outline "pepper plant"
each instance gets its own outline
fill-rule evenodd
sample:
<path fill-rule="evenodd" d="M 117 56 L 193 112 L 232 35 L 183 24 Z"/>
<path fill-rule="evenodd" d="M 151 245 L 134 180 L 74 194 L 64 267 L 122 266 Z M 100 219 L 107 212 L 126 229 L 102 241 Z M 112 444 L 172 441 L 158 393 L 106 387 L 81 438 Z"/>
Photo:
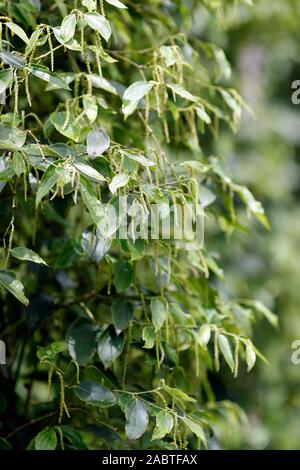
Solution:
<path fill-rule="evenodd" d="M 23 0 L 14 2 L 0 1 L 0 83 L 1 105 L 0 128 L 0 180 L 1 246 L 0 257 L 1 311 L 1 338 L 6 344 L 6 364 L 0 367 L 1 448 L 42 449 L 197 449 L 209 446 L 212 435 L 221 442 L 219 423 L 234 420 L 243 424 L 245 417 L 237 405 L 228 400 L 216 400 L 214 386 L 218 370 L 227 368 L 231 371 L 233 384 L 240 367 L 253 368 L 257 356 L 264 360 L 251 341 L 251 324 L 257 312 L 276 324 L 273 314 L 253 299 L 234 300 L 226 297 L 226 287 L 219 285 L 225 276 L 214 248 L 214 238 L 229 237 L 236 230 L 249 230 L 238 218 L 236 208 L 244 207 L 246 213 L 268 228 L 268 222 L 261 205 L 247 188 L 233 181 L 222 156 L 214 154 L 215 142 L 224 125 L 238 131 L 242 109 L 247 107 L 236 90 L 230 87 L 231 68 L 223 50 L 205 39 L 205 31 L 197 31 L 196 15 L 210 15 L 209 28 L 224 32 L 241 8 L 250 8 L 251 1 L 199 1 L 63 0 L 55 1 Z M 205 245 L 193 250 L 171 239 L 149 237 L 141 221 L 154 203 L 183 207 L 189 204 L 201 205 L 204 210 Z M 131 203 L 127 218 L 131 236 L 124 239 L 110 217 L 109 206 L 117 207 L 124 196 Z"/>

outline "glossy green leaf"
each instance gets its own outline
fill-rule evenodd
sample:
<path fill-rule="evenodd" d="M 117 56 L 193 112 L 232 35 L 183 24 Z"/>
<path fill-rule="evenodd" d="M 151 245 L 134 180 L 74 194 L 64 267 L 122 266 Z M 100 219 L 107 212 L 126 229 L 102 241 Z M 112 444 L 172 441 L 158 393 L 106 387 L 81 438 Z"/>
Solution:
<path fill-rule="evenodd" d="M 68 117 L 65 111 L 60 112 L 56 111 L 50 115 L 50 120 L 58 132 L 72 140 L 79 143 L 81 131 L 80 125 L 80 121 L 76 121 L 72 113 Z"/>
<path fill-rule="evenodd" d="M 15 54 L 12 53 L 8 51 L 1 51 L 0 53 L 0 57 L 3 61 L 5 65 L 6 64 L 10 65 L 15 68 L 20 69 L 22 69 L 25 65 L 25 60 L 23 55 Z"/>
<path fill-rule="evenodd" d="M 89 165 L 85 163 L 78 161 L 74 163 L 74 167 L 83 175 L 92 180 L 98 182 L 102 182 L 106 180 L 106 178 L 102 175 L 99 172 Z"/>
<path fill-rule="evenodd" d="M 248 372 L 254 367 L 256 360 L 256 354 L 251 344 L 247 342 L 246 347 L 246 356 L 247 368 Z"/>
<path fill-rule="evenodd" d="M 221 352 L 225 359 L 227 363 L 233 372 L 234 366 L 234 361 L 231 349 L 230 344 L 227 338 L 227 337 L 222 334 L 221 333 L 218 337 L 218 340 Z"/>
<path fill-rule="evenodd" d="M 92 123 L 96 120 L 98 112 L 98 108 L 97 101 L 96 97 L 91 95 L 84 95 L 83 98 L 83 105 L 85 113 L 90 123 Z"/>
<path fill-rule="evenodd" d="M 24 261 L 28 261 L 39 264 L 43 264 L 47 266 L 47 264 L 37 253 L 32 250 L 25 247 L 16 247 L 11 250 L 11 255 L 16 258 Z"/>
<path fill-rule="evenodd" d="M 201 326 L 197 335 L 197 342 L 202 346 L 206 347 L 210 340 L 211 336 L 211 329 L 210 325 L 206 324 L 205 324 Z"/>
<path fill-rule="evenodd" d="M 21 148 L 22 148 L 25 143 L 26 137 L 26 132 L 16 127 L 3 124 L 4 125 L 0 125 L 0 149 L 17 150 Z"/>
<path fill-rule="evenodd" d="M 69 441 L 72 446 L 72 448 L 79 450 L 87 450 L 87 447 L 83 441 L 81 434 L 73 427 L 69 425 L 60 425 L 59 427 L 61 430 L 63 434 L 64 438 L 65 438 Z"/>
<path fill-rule="evenodd" d="M 81 45 L 74 39 L 76 38 L 71 38 L 70 40 L 66 42 L 65 43 L 64 38 L 62 35 L 62 31 L 60 26 L 58 26 L 53 28 L 53 32 L 55 37 L 58 42 L 62 44 L 65 48 L 76 51 L 81 51 L 82 49 Z"/>
<path fill-rule="evenodd" d="M 107 80 L 106 79 L 95 74 L 90 74 L 86 76 L 90 79 L 93 86 L 93 87 L 97 88 L 102 89 L 111 93 L 115 95 L 118 95 L 117 89 Z"/>
<path fill-rule="evenodd" d="M 164 45 L 160 47 L 160 52 L 166 63 L 167 67 L 169 67 L 175 64 L 177 61 L 178 54 L 176 54 L 176 48 L 173 46 L 164 46 Z"/>
<path fill-rule="evenodd" d="M 104 0 L 108 3 L 120 9 L 125 9 L 128 7 L 124 4 L 119 0 Z"/>
<path fill-rule="evenodd" d="M 75 33 L 76 24 L 77 22 L 76 17 L 77 16 L 73 13 L 64 18 L 61 25 L 61 29 L 60 32 L 62 40 L 66 43 L 71 39 L 72 39 Z"/>
<path fill-rule="evenodd" d="M 115 176 L 114 176 L 110 184 L 109 183 L 109 188 L 113 195 L 114 194 L 115 194 L 118 189 L 127 185 L 129 181 L 129 175 L 127 174 L 119 174 Z"/>
<path fill-rule="evenodd" d="M 13 72 L 12 69 L 4 69 L 0 71 L 0 94 L 4 93 L 4 92 L 10 85 L 12 81 L 13 76 Z"/>
<path fill-rule="evenodd" d="M 146 96 L 153 87 L 155 83 L 146 81 L 138 81 L 129 86 L 125 91 L 123 95 L 123 102 L 122 109 L 123 113 L 126 117 L 134 112 L 140 100 Z"/>
<path fill-rule="evenodd" d="M 147 428 L 148 424 L 148 415 L 147 410 L 144 404 L 140 399 L 132 398 L 128 403 L 125 409 L 126 422 L 125 431 L 127 436 L 129 440 L 135 440 L 139 438 L 143 435 Z"/>
<path fill-rule="evenodd" d="M 93 11 L 96 10 L 96 0 L 82 0 L 83 7 L 84 5 L 89 11 Z"/>
<path fill-rule="evenodd" d="M 22 175 L 26 170 L 26 164 L 22 155 L 20 152 L 14 152 L 12 158 L 12 166 L 15 173 L 18 176 Z"/>
<path fill-rule="evenodd" d="M 104 205 L 100 202 L 92 185 L 87 178 L 81 175 L 80 180 L 80 189 L 83 201 L 88 210 L 93 221 L 96 225 L 101 231 L 102 235 L 107 239 L 108 231 L 109 227 Z"/>
<path fill-rule="evenodd" d="M 110 139 L 107 133 L 104 129 L 100 128 L 90 132 L 89 133 L 87 137 L 87 152 L 89 157 L 92 158 L 96 158 L 96 157 L 101 155 L 109 148 L 110 144 Z"/>
<path fill-rule="evenodd" d="M 174 423 L 173 417 L 171 413 L 164 411 L 160 411 L 156 416 L 156 425 L 152 435 L 151 441 L 156 440 L 162 439 L 168 434 L 172 431 Z"/>
<path fill-rule="evenodd" d="M 51 72 L 47 67 L 40 65 L 35 65 L 33 64 L 28 67 L 29 72 L 41 79 L 58 87 L 63 89 L 70 90 L 69 86 L 67 84 L 64 79 L 54 72 Z"/>
<path fill-rule="evenodd" d="M 55 172 L 55 166 L 50 165 L 48 168 L 44 173 L 41 179 L 38 189 L 36 197 L 36 207 L 39 205 L 42 200 L 50 191 L 55 184 L 57 180 L 57 176 Z"/>
<path fill-rule="evenodd" d="M 143 347 L 143 348 L 147 349 L 151 349 L 154 347 L 156 338 L 155 333 L 153 326 L 145 326 L 142 333 L 142 338 L 145 343 Z"/>
<path fill-rule="evenodd" d="M 162 298 L 153 298 L 152 297 L 150 306 L 151 308 L 152 322 L 156 333 L 161 329 L 165 321 L 166 321 L 167 315 L 165 303 Z"/>
<path fill-rule="evenodd" d="M 23 41 L 27 44 L 29 43 L 29 39 L 26 34 L 24 30 L 18 25 L 12 22 L 6 22 L 5 24 L 12 32 L 13 33 L 20 37 L 22 40 Z"/>
<path fill-rule="evenodd" d="M 123 154 L 125 154 L 127 158 L 136 161 L 145 167 L 149 167 L 156 166 L 156 162 L 154 162 L 148 159 L 142 155 L 128 151 L 123 151 Z"/>
<path fill-rule="evenodd" d="M 0 285 L 4 287 L 11 293 L 22 303 L 25 305 L 28 305 L 29 301 L 24 294 L 24 287 L 22 283 L 18 280 L 13 272 L 5 270 L 0 270 Z"/>
<path fill-rule="evenodd" d="M 68 327 L 66 335 L 66 340 L 69 353 L 72 358 L 73 359 L 80 364 L 83 365 L 87 364 L 92 358 L 96 351 L 96 340 L 97 328 L 92 322 L 84 318 L 80 318 Z"/>
<path fill-rule="evenodd" d="M 204 109 L 203 107 L 197 106 L 196 105 L 195 110 L 197 115 L 199 119 L 200 119 L 206 123 L 207 124 L 211 124 L 211 119 L 210 117 Z"/>
<path fill-rule="evenodd" d="M 111 309 L 112 313 L 112 321 L 115 328 L 117 334 L 118 334 L 125 329 L 126 329 L 133 317 L 133 310 L 131 305 L 128 301 L 124 300 L 119 300 L 115 302 L 114 302 Z"/>
<path fill-rule="evenodd" d="M 108 407 L 113 405 L 116 403 L 116 399 L 115 395 L 111 391 L 111 390 L 107 388 L 96 382 L 89 381 L 85 380 L 85 381 L 80 382 L 80 384 L 76 386 L 75 392 L 79 399 L 86 402 L 91 405 L 102 407 Z"/>
<path fill-rule="evenodd" d="M 188 417 L 184 416 L 182 417 L 181 418 L 183 422 L 184 422 L 191 432 L 195 434 L 205 445 L 206 443 L 206 437 L 202 426 L 198 423 Z"/>
<path fill-rule="evenodd" d="M 104 17 L 98 13 L 94 12 L 88 12 L 90 13 L 85 13 L 83 16 L 86 22 L 91 28 L 95 30 L 107 41 L 108 41 L 111 35 L 111 27 L 109 21 Z"/>
<path fill-rule="evenodd" d="M 166 85 L 177 95 L 183 98 L 193 102 L 197 102 L 198 100 L 198 98 L 185 89 L 182 85 L 174 84 L 175 83 L 171 84 Z"/>
<path fill-rule="evenodd" d="M 35 449 L 38 450 L 43 450 L 47 451 L 56 449 L 57 443 L 57 437 L 54 429 L 52 428 L 47 427 L 39 433 L 37 435 L 35 438 Z"/>
<path fill-rule="evenodd" d="M 179 403 L 184 402 L 196 403 L 196 400 L 192 397 L 188 395 L 180 389 L 177 389 L 173 387 L 170 387 L 166 385 L 164 385 L 164 389 L 175 401 L 179 401 Z"/>
<path fill-rule="evenodd" d="M 105 368 L 106 369 L 110 367 L 120 355 L 122 353 L 124 346 L 124 339 L 123 335 L 115 335 L 112 331 L 108 330 L 101 336 L 97 343 L 97 349 L 98 355 Z"/>
<path fill-rule="evenodd" d="M 116 289 L 118 293 L 122 292 L 126 290 L 130 287 L 133 277 L 133 273 L 132 266 L 129 262 L 123 261 L 117 261 L 114 265 L 114 271 L 115 277 L 114 282 Z"/>

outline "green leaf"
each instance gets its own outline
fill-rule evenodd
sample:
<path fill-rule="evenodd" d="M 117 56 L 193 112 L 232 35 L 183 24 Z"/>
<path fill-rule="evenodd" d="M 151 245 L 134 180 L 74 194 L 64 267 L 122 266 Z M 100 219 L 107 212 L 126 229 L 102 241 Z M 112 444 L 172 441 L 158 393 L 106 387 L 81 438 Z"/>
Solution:
<path fill-rule="evenodd" d="M 218 340 L 220 348 L 220 349 L 227 363 L 232 371 L 233 371 L 234 367 L 234 361 L 231 349 L 230 344 L 226 336 L 221 334 L 218 336 Z"/>
<path fill-rule="evenodd" d="M 98 355 L 106 370 L 112 365 L 122 352 L 124 347 L 124 339 L 123 335 L 115 335 L 112 331 L 108 330 L 100 337 L 98 341 L 97 348 Z"/>
<path fill-rule="evenodd" d="M 24 56 L 20 55 L 14 54 L 8 51 L 1 51 L 0 53 L 0 57 L 3 61 L 5 65 L 6 64 L 10 65 L 15 68 L 21 69 L 24 68 L 25 64 L 25 61 Z"/>
<path fill-rule="evenodd" d="M 86 94 L 87 95 L 84 95 L 82 100 L 83 102 L 83 107 L 86 115 L 90 123 L 92 123 L 96 120 L 98 113 L 98 109 L 97 100 L 95 96 Z"/>
<path fill-rule="evenodd" d="M 160 51 L 161 55 L 164 59 L 167 67 L 169 67 L 175 64 L 177 61 L 178 54 L 176 52 L 176 47 L 172 46 L 166 46 L 164 45 L 160 47 Z"/>
<path fill-rule="evenodd" d="M 29 305 L 29 301 L 24 294 L 24 287 L 22 283 L 18 280 L 13 272 L 5 270 L 0 270 L 0 284 L 3 286 L 11 293 L 22 303 L 25 305 Z"/>
<path fill-rule="evenodd" d="M 42 41 L 47 41 L 47 35 L 44 36 L 41 42 L 39 39 L 42 33 L 42 29 L 36 29 L 31 35 L 25 49 L 25 55 L 28 56 L 35 46 L 42 42 Z"/>
<path fill-rule="evenodd" d="M 205 324 L 201 326 L 198 334 L 197 335 L 197 341 L 201 346 L 206 347 L 209 342 L 211 335 L 211 328 L 209 324 Z"/>
<path fill-rule="evenodd" d="M 50 115 L 50 120 L 59 133 L 77 142 L 80 140 L 81 131 L 80 122 L 77 121 L 71 112 L 68 121 L 67 118 L 67 113 L 64 111 L 60 112 L 56 111 Z M 65 124 L 67 120 L 67 125 Z"/>
<path fill-rule="evenodd" d="M 152 297 L 150 306 L 151 310 L 152 318 L 152 322 L 156 333 L 161 329 L 167 317 L 167 315 L 165 303 L 162 298 L 158 298 L 153 298 Z"/>
<path fill-rule="evenodd" d="M 4 69 L 0 71 L 0 94 L 4 93 L 4 92 L 10 85 L 12 81 L 13 76 L 13 72 L 12 69 Z"/>
<path fill-rule="evenodd" d="M 246 360 L 248 368 L 247 369 L 248 373 L 254 366 L 256 361 L 256 354 L 251 344 L 252 343 L 247 342 L 246 347 Z"/>
<path fill-rule="evenodd" d="M 132 267 L 130 263 L 125 261 L 117 261 L 114 265 L 114 271 L 115 277 L 114 282 L 116 289 L 118 293 L 122 292 L 126 290 L 130 287 L 132 280 L 133 276 L 133 272 Z"/>
<path fill-rule="evenodd" d="M 119 174 L 114 176 L 110 184 L 109 183 L 109 188 L 113 195 L 114 194 L 115 194 L 118 189 L 127 185 L 129 181 L 129 175 L 127 174 Z"/>
<path fill-rule="evenodd" d="M 195 110 L 197 115 L 199 119 L 200 119 L 206 123 L 206 124 L 210 124 L 211 123 L 211 119 L 209 115 L 206 112 L 203 107 L 197 106 L 196 105 Z"/>
<path fill-rule="evenodd" d="M 37 253 L 32 250 L 25 247 L 16 247 L 11 250 L 11 255 L 16 258 L 22 260 L 26 261 L 30 261 L 34 263 L 47 265 L 47 264 Z"/>
<path fill-rule="evenodd" d="M 135 440 L 139 438 L 143 435 L 147 428 L 148 424 L 148 415 L 147 410 L 143 402 L 136 398 L 132 398 L 127 404 L 125 408 L 125 412 L 126 422 L 125 431 L 127 436 L 129 440 Z"/>
<path fill-rule="evenodd" d="M 127 9 L 127 6 L 122 3 L 121 1 L 117 0 L 106 0 L 106 2 L 120 9 Z"/>
<path fill-rule="evenodd" d="M 93 11 L 96 10 L 96 0 L 82 0 L 83 7 L 84 5 L 89 11 Z"/>
<path fill-rule="evenodd" d="M 153 326 L 145 326 L 142 333 L 142 338 L 145 343 L 143 347 L 143 348 L 147 349 L 151 349 L 154 347 L 156 338 Z"/>
<path fill-rule="evenodd" d="M 193 420 L 185 416 L 184 416 L 180 418 L 182 419 L 182 420 L 190 430 L 193 433 L 206 445 L 206 437 L 203 429 L 201 425 Z"/>
<path fill-rule="evenodd" d="M 12 166 L 14 171 L 17 176 L 19 176 L 25 172 L 26 170 L 26 165 L 23 157 L 21 153 L 19 152 L 14 152 L 12 158 Z"/>
<path fill-rule="evenodd" d="M 91 183 L 82 175 L 80 178 L 80 188 L 83 201 L 89 212 L 93 221 L 100 230 L 104 238 L 107 238 L 109 226 L 108 224 L 107 215 L 105 211 L 105 206 L 101 203 L 97 197 L 94 189 Z"/>
<path fill-rule="evenodd" d="M 116 399 L 115 395 L 111 391 L 111 390 L 107 388 L 96 382 L 86 380 L 81 382 L 81 383 L 75 387 L 75 392 L 79 399 L 86 402 L 91 405 L 103 407 L 108 407 L 113 405 L 116 403 Z"/>
<path fill-rule="evenodd" d="M 87 24 L 93 29 L 99 32 L 100 35 L 107 41 L 108 41 L 111 35 L 111 28 L 110 24 L 107 19 L 98 13 L 94 12 L 88 12 L 90 13 L 85 13 L 83 16 Z"/>
<path fill-rule="evenodd" d="M 37 355 L 38 358 L 41 359 L 46 358 L 53 359 L 58 353 L 63 352 L 66 350 L 66 346 L 65 342 L 60 341 L 56 341 L 47 346 L 38 346 Z"/>
<path fill-rule="evenodd" d="M 80 51 L 82 51 L 82 48 L 80 44 L 73 38 L 72 37 L 69 41 L 65 42 L 62 35 L 61 28 L 62 27 L 58 26 L 53 28 L 53 32 L 55 37 L 59 43 L 60 43 L 65 47 L 71 50 Z"/>
<path fill-rule="evenodd" d="M 154 86 L 154 82 L 148 81 L 137 81 L 128 87 L 125 91 L 123 96 L 123 100 L 126 101 L 138 101 L 144 97 L 153 87 Z"/>
<path fill-rule="evenodd" d="M 94 355 L 96 350 L 96 340 L 97 328 L 92 322 L 85 318 L 80 318 L 68 327 L 66 335 L 66 339 L 68 351 L 71 357 L 77 362 L 82 365 L 86 365 L 90 361 Z"/>
<path fill-rule="evenodd" d="M 239 185 L 233 184 L 234 191 L 236 191 L 241 199 L 245 204 L 252 215 L 253 213 L 254 217 L 256 217 L 258 221 L 268 229 L 270 228 L 270 226 L 267 218 L 265 214 L 264 209 L 261 203 L 261 202 L 256 200 L 251 192 L 247 187 Z"/>
<path fill-rule="evenodd" d="M 87 152 L 89 157 L 91 158 L 95 158 L 98 156 L 100 156 L 109 148 L 110 144 L 110 139 L 108 135 L 104 129 L 100 128 L 90 132 L 89 133 L 87 137 Z"/>
<path fill-rule="evenodd" d="M 6 22 L 5 24 L 12 32 L 18 36 L 27 44 L 29 43 L 29 39 L 26 34 L 24 30 L 18 25 L 12 22 Z"/>
<path fill-rule="evenodd" d="M 164 411 L 160 411 L 156 416 L 156 426 L 153 432 L 151 440 L 157 440 L 162 439 L 173 430 L 174 422 L 172 414 L 168 412 Z"/>
<path fill-rule="evenodd" d="M 134 112 L 137 106 L 139 101 L 154 87 L 155 82 L 147 81 L 137 81 L 128 87 L 125 91 L 123 96 L 123 100 L 122 111 L 125 116 L 125 118 Z"/>
<path fill-rule="evenodd" d="M 90 74 L 86 76 L 91 80 L 93 87 L 102 89 L 111 93 L 115 95 L 118 95 L 117 89 L 107 80 L 106 79 L 95 74 Z"/>
<path fill-rule="evenodd" d="M 74 37 L 77 20 L 76 21 L 76 16 L 73 12 L 73 14 L 70 14 L 63 19 L 60 32 L 62 40 L 66 43 L 67 42 Z"/>
<path fill-rule="evenodd" d="M 60 428 L 62 432 L 64 437 L 70 442 L 74 449 L 83 450 L 87 450 L 87 448 L 83 441 L 81 434 L 76 430 L 76 429 L 69 425 L 62 425 L 58 427 Z"/>
<path fill-rule="evenodd" d="M 58 75 L 57 73 L 53 72 L 50 71 L 47 67 L 40 65 L 32 65 L 28 66 L 28 71 L 37 77 L 51 84 L 63 89 L 70 90 L 69 86 L 68 85 L 63 78 Z"/>
<path fill-rule="evenodd" d="M 112 321 L 115 328 L 117 334 L 118 334 L 127 328 L 128 324 L 129 324 L 133 317 L 133 312 L 131 304 L 127 301 L 123 300 L 119 300 L 115 302 L 114 302 L 111 309 L 112 315 Z"/>
<path fill-rule="evenodd" d="M 74 163 L 74 167 L 83 175 L 94 181 L 98 182 L 102 182 L 106 180 L 106 178 L 96 170 L 94 168 L 87 164 L 80 161 L 78 161 Z"/>
<path fill-rule="evenodd" d="M 55 432 L 53 428 L 48 427 L 36 435 L 35 440 L 35 449 L 38 450 L 53 450 L 56 448 L 57 444 L 57 437 Z"/>
<path fill-rule="evenodd" d="M 198 100 L 198 98 L 197 97 L 193 95 L 182 86 L 178 84 L 167 84 L 168 87 L 177 95 L 183 98 L 193 102 L 197 102 Z"/>
<path fill-rule="evenodd" d="M 234 100 L 234 98 L 231 93 L 230 94 L 227 90 L 221 89 L 220 88 L 220 93 L 222 96 L 227 105 L 231 108 L 236 115 L 237 118 L 239 118 L 241 114 L 241 107 L 240 102 L 239 104 L 235 98 Z"/>
<path fill-rule="evenodd" d="M 111 239 L 105 239 L 102 235 L 99 229 L 97 229 L 96 234 L 87 230 L 84 231 L 82 235 L 81 242 L 82 247 L 87 256 L 94 262 L 98 262 L 101 261 L 109 250 L 111 245 Z"/>
<path fill-rule="evenodd" d="M 274 328 L 278 328 L 278 323 L 279 321 L 277 315 L 276 315 L 261 302 L 259 301 L 253 301 L 248 303 L 250 305 L 265 317 Z"/>
<path fill-rule="evenodd" d="M 129 238 L 127 242 L 130 250 L 131 256 L 131 260 L 133 261 L 138 260 L 143 258 L 145 254 L 145 242 L 143 239 L 139 238 L 134 241 L 133 240 Z"/>
<path fill-rule="evenodd" d="M 9 181 L 14 177 L 15 173 L 12 165 L 10 161 L 10 160 L 5 159 L 4 157 L 0 157 L 1 170 L 0 171 L 0 182 L 5 182 Z"/>
<path fill-rule="evenodd" d="M 3 450 L 13 450 L 13 447 L 7 442 L 8 441 L 2 438 L 0 438 L 0 448 L 1 452 Z"/>
<path fill-rule="evenodd" d="M 7 125 L 0 125 L 0 149 L 17 150 L 23 147 L 24 144 L 26 140 L 26 131 L 21 130 L 15 127 Z"/>
<path fill-rule="evenodd" d="M 156 166 L 156 162 L 154 162 L 148 159 L 142 155 L 128 151 L 123 151 L 123 154 L 127 156 L 126 157 L 132 160 L 136 161 L 145 167 L 149 167 Z"/>
<path fill-rule="evenodd" d="M 44 196 L 45 196 L 49 193 L 52 187 L 53 187 L 57 180 L 57 176 L 55 170 L 55 166 L 51 165 L 47 169 L 44 173 L 41 179 L 38 190 L 36 196 L 36 206 L 37 208 Z"/>
<path fill-rule="evenodd" d="M 167 386 L 168 385 L 164 385 L 163 390 L 168 393 L 175 401 L 179 401 L 179 405 L 182 402 L 186 402 L 195 403 L 198 401 L 191 397 L 184 392 L 182 390 Z"/>

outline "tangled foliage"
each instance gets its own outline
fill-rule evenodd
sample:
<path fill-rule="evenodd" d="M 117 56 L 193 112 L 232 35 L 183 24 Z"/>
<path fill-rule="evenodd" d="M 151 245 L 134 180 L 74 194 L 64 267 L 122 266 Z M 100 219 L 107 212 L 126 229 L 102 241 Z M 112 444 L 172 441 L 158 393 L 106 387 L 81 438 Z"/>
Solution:
<path fill-rule="evenodd" d="M 254 312 L 264 314 L 272 324 L 277 323 L 274 315 L 259 302 L 247 299 L 228 299 L 225 292 L 217 287 L 216 279 L 225 277 L 215 252 L 207 248 L 190 251 L 173 240 L 149 239 L 140 226 L 141 238 L 135 238 L 137 214 L 148 214 L 152 204 L 171 203 L 181 206 L 202 203 L 210 228 L 210 237 L 216 237 L 245 229 L 237 218 L 236 207 L 243 204 L 248 214 L 268 228 L 268 222 L 261 205 L 247 188 L 232 181 L 222 158 L 214 155 L 214 142 L 223 123 L 236 132 L 244 103 L 238 93 L 224 84 L 231 76 L 230 66 L 222 49 L 199 38 L 192 26 L 193 10 L 212 15 L 211 28 L 228 26 L 239 8 L 248 8 L 251 1 L 173 1 L 153 0 L 146 2 L 110 0 L 55 1 L 24 0 L 19 2 L 1 2 L 1 72 L 0 162 L 1 262 L 0 279 L 2 298 L 1 331 L 7 347 L 7 365 L 1 368 L 2 447 L 13 446 L 34 449 L 76 448 L 196 449 L 207 445 L 213 432 L 220 440 L 219 424 L 233 419 L 242 423 L 245 415 L 233 402 L 216 400 L 210 374 L 228 366 L 234 376 L 238 375 L 240 357 L 249 370 L 254 366 L 257 355 L 264 359 L 249 339 Z M 133 235 L 126 241 L 114 232 L 105 209 L 109 203 L 117 207 L 122 196 L 127 196 L 131 205 L 129 217 Z"/>

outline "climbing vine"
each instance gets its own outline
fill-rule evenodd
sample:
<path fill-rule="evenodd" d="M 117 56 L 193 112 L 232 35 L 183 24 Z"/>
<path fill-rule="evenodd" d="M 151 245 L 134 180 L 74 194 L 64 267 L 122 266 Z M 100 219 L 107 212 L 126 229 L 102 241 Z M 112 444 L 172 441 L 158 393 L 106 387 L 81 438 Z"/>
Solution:
<path fill-rule="evenodd" d="M 235 230 L 246 230 L 235 209 L 243 205 L 246 213 L 268 229 L 268 222 L 263 209 L 248 188 L 233 181 L 222 156 L 214 154 L 214 143 L 225 124 L 234 132 L 238 130 L 242 109 L 250 112 L 240 95 L 230 85 L 231 67 L 222 49 L 206 40 L 192 26 L 195 10 L 210 16 L 210 27 L 224 31 L 232 23 L 240 8 L 251 8 L 251 1 L 160 1 L 139 2 L 112 0 L 52 1 L 25 0 L 20 2 L 1 1 L 0 140 L 0 202 L 2 247 L 0 252 L 1 316 L 1 337 L 7 344 L 7 364 L 1 372 L 2 422 L 0 445 L 36 449 L 120 449 L 125 447 L 163 449 L 196 449 L 206 447 L 221 421 L 234 418 L 243 424 L 245 416 L 233 402 L 216 400 L 211 376 L 227 366 L 234 382 L 241 366 L 251 370 L 257 358 L 264 359 L 251 341 L 251 323 L 258 313 L 276 325 L 276 318 L 264 305 L 252 299 L 229 299 L 221 284 L 225 277 L 212 240 L 220 235 L 230 237 Z M 190 250 L 187 241 L 148 236 L 152 229 L 144 223 L 153 205 L 181 207 L 201 205 L 207 241 L 196 249 Z M 120 202 L 126 197 L 130 206 L 127 216 L 129 238 L 120 237 L 120 221 L 124 216 Z M 111 218 L 109 207 L 119 208 L 117 226 Z"/>

